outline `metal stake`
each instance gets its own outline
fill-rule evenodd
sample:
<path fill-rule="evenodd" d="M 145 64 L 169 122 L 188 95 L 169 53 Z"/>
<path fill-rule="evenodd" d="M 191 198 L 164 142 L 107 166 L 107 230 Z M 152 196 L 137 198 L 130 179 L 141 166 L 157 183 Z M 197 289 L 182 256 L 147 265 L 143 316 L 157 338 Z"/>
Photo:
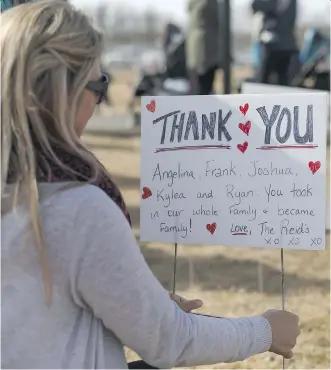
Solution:
<path fill-rule="evenodd" d="M 174 262 L 173 279 L 173 294 L 175 294 L 176 290 L 176 280 L 177 264 L 177 253 L 178 245 L 177 243 L 173 244 L 175 245 L 175 249 Z"/>
<path fill-rule="evenodd" d="M 282 310 L 285 310 L 285 282 L 284 265 L 284 251 L 282 247 L 281 250 L 281 285 L 282 303 Z M 282 363 L 282 369 L 285 369 L 285 359 L 283 356 Z"/>

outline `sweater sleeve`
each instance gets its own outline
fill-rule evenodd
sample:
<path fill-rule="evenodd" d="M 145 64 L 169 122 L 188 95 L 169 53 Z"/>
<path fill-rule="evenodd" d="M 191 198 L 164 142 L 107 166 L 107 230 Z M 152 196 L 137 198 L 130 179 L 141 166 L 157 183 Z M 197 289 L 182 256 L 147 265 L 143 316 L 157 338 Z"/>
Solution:
<path fill-rule="evenodd" d="M 118 337 L 122 343 L 136 352 L 148 363 L 158 368 L 169 368 L 181 366 L 194 366 L 237 361 L 268 350 L 271 344 L 271 329 L 267 320 L 260 316 L 255 317 L 232 319 L 222 319 L 206 317 L 185 313 L 169 298 L 168 294 L 155 277 L 145 262 L 129 225 L 119 208 L 99 189 L 90 186 L 88 197 L 78 206 L 75 218 L 75 238 L 76 252 L 74 272 L 72 279 L 72 293 L 76 303 L 91 310 L 95 316 L 101 319 L 104 325 Z"/>

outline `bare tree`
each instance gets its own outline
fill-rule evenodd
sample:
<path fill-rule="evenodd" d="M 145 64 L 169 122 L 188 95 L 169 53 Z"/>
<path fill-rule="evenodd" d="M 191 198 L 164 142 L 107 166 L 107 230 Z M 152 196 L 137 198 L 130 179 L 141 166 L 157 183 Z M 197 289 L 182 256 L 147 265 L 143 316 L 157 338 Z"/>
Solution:
<path fill-rule="evenodd" d="M 105 2 L 99 2 L 96 9 L 96 18 L 97 26 L 106 33 L 107 31 L 107 22 L 108 4 Z"/>
<path fill-rule="evenodd" d="M 144 13 L 145 26 L 145 30 L 144 30 L 146 42 L 149 43 L 155 44 L 157 41 L 160 34 L 160 18 L 157 12 L 156 12 L 151 9 L 147 8 L 145 12 Z"/>
<path fill-rule="evenodd" d="M 159 39 L 163 28 L 164 20 L 162 15 L 155 11 L 148 9 L 146 11 L 141 9 L 129 8 L 122 3 L 118 2 L 113 2 L 109 8 L 104 3 L 99 5 L 96 12 L 96 22 L 100 28 L 104 30 L 106 37 L 108 43 L 116 44 L 137 43 L 151 44 L 155 45 Z"/>

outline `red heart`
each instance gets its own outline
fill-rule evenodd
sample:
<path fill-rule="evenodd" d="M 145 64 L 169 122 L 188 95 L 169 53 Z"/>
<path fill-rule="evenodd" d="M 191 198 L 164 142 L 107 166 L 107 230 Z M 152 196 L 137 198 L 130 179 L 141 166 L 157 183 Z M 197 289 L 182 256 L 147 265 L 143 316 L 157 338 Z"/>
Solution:
<path fill-rule="evenodd" d="M 251 121 L 247 121 L 245 124 L 241 123 L 237 126 L 248 136 L 251 128 Z"/>
<path fill-rule="evenodd" d="M 211 224 L 207 224 L 206 227 L 206 229 L 213 235 L 216 229 L 217 225 L 215 222 Z"/>
<path fill-rule="evenodd" d="M 152 196 L 152 192 L 148 187 L 144 187 L 143 190 L 142 199 L 145 199 L 143 200 L 147 199 Z"/>
<path fill-rule="evenodd" d="M 243 113 L 245 116 L 248 111 L 249 109 L 249 105 L 247 102 L 244 106 L 240 106 L 239 108 L 242 114 Z"/>
<path fill-rule="evenodd" d="M 315 162 L 311 161 L 310 160 L 309 164 L 308 164 L 310 169 L 313 174 L 314 174 L 320 169 L 321 165 L 322 164 L 318 161 Z"/>
<path fill-rule="evenodd" d="M 237 147 L 242 153 L 246 153 L 244 152 L 246 151 L 248 147 L 248 143 L 247 141 L 242 144 L 238 144 Z"/>
<path fill-rule="evenodd" d="M 156 104 L 155 100 L 153 100 L 148 104 L 146 106 L 147 110 L 154 113 L 156 108 Z"/>

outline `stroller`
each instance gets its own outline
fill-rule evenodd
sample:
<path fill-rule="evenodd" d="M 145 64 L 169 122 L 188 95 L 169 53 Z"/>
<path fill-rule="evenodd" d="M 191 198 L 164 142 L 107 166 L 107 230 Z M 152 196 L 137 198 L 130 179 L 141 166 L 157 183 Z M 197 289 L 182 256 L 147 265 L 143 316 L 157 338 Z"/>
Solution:
<path fill-rule="evenodd" d="M 323 35 L 316 29 L 308 29 L 305 34 L 303 46 L 297 58 L 294 62 L 291 69 L 292 78 L 290 84 L 293 87 L 305 87 L 308 79 L 310 79 L 313 84 L 313 89 L 328 91 L 330 91 L 330 38 Z"/>
<path fill-rule="evenodd" d="M 168 24 L 166 29 L 163 50 L 165 57 L 165 67 L 153 73 L 151 73 L 143 69 L 138 83 L 134 89 L 132 100 L 130 105 L 136 125 L 140 125 L 140 113 L 134 112 L 135 100 L 144 96 L 150 96 L 191 95 L 191 88 L 186 67 L 185 46 L 185 36 L 180 28 L 173 24 Z"/>
<path fill-rule="evenodd" d="M 289 81 L 288 86 L 292 87 L 303 88 L 309 87 L 311 89 L 330 91 L 330 39 L 322 34 L 319 30 L 313 29 L 309 29 L 305 32 L 304 41 L 301 50 L 293 56 L 290 67 L 289 74 Z M 245 82 L 258 82 L 258 78 L 256 76 L 251 78 L 246 79 Z M 241 91 L 241 83 L 238 90 L 239 94 Z"/>

